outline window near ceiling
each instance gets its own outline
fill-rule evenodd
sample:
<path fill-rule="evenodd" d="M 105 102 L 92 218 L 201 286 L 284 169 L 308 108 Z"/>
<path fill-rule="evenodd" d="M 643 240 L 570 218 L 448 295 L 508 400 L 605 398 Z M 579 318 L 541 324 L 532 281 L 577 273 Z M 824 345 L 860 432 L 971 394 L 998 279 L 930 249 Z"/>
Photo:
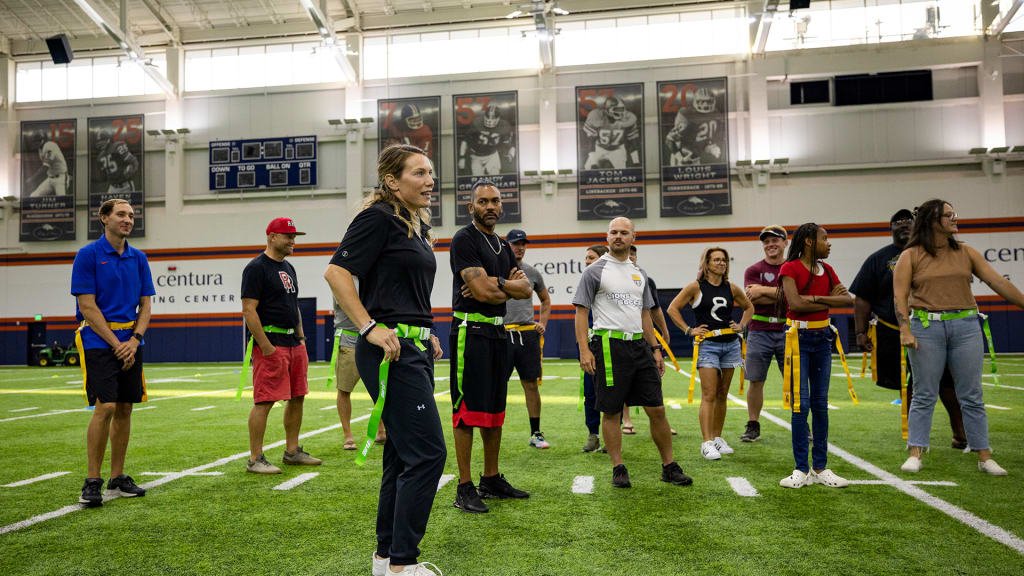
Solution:
<path fill-rule="evenodd" d="M 333 49 L 316 42 L 290 43 L 207 50 L 186 50 L 185 65 L 185 91 L 190 92 L 273 86 L 298 85 L 343 82 L 343 77 Z"/>
<path fill-rule="evenodd" d="M 111 56 L 94 58 L 77 58 L 69 64 L 56 65 L 49 61 L 19 62 L 16 67 L 16 102 L 21 103 L 48 101 L 46 102 L 99 98 L 136 96 L 146 94 L 161 94 L 162 90 L 139 65 L 124 57 Z M 152 66 L 166 77 L 166 56 L 162 52 L 146 56 L 146 66 Z"/>

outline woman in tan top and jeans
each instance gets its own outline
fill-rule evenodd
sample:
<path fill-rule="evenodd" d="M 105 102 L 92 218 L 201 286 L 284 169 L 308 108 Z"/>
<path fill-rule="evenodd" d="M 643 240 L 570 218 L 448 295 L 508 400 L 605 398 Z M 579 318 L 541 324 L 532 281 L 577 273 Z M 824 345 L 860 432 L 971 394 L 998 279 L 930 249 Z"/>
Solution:
<path fill-rule="evenodd" d="M 949 203 L 935 199 L 922 204 L 915 217 L 911 240 L 895 266 L 893 276 L 896 313 L 899 323 L 901 344 L 907 347 L 915 381 L 915 392 L 909 411 L 909 438 L 910 456 L 900 469 L 905 472 L 918 472 L 921 468 L 921 455 L 929 445 L 932 416 L 941 377 L 947 364 L 952 374 L 958 399 L 961 404 L 969 448 L 979 454 L 979 470 L 994 475 L 1007 474 L 991 457 L 981 379 L 984 351 L 976 304 L 970 287 L 972 276 L 976 276 L 1007 301 L 1024 309 L 1024 295 L 989 265 L 978 251 L 956 240 L 957 216 Z"/>

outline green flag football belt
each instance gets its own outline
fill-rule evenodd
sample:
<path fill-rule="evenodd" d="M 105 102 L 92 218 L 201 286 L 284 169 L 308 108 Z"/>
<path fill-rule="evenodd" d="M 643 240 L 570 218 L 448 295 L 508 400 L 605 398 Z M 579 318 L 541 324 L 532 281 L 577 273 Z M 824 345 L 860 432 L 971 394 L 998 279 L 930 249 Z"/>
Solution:
<path fill-rule="evenodd" d="M 254 342 L 254 338 L 251 334 L 245 350 L 239 384 L 236 394 L 236 402 L 240 400 L 248 377 L 248 370 L 251 360 Z M 295 329 L 291 328 L 286 329 L 277 327 L 272 325 L 263 326 L 263 333 L 287 334 L 288 335 L 295 334 Z"/>
<path fill-rule="evenodd" d="M 374 443 L 382 414 L 385 404 L 390 363 L 386 358 L 381 361 L 378 370 L 378 378 L 379 386 L 377 398 L 370 416 L 367 431 L 367 435 L 362 449 L 355 459 L 355 463 L 358 467 L 363 465 Z M 408 339 L 413 340 L 416 348 L 423 352 L 427 349 L 423 342 L 429 340 L 431 335 L 431 329 L 398 323 L 393 330 L 396 336 L 401 339 Z M 386 329 L 392 330 L 384 325 L 378 324 Z"/>
<path fill-rule="evenodd" d="M 988 348 L 991 364 L 991 369 L 995 385 L 999 385 L 999 380 L 997 372 L 997 366 L 996 355 L 992 336 L 989 323 L 988 315 L 980 313 L 977 309 L 962 310 L 958 312 L 941 313 L 929 312 L 919 309 L 914 309 L 911 314 L 920 320 L 922 327 L 927 329 L 932 321 L 948 321 L 971 317 L 976 315 L 980 317 L 982 321 L 982 327 Z"/>
<path fill-rule="evenodd" d="M 606 386 L 610 387 L 614 384 L 612 365 L 610 340 L 614 339 L 618 340 L 629 341 L 639 340 L 643 338 L 643 334 L 604 329 L 595 329 L 589 331 L 588 335 L 592 338 L 596 336 L 600 338 L 603 358 L 606 381 Z M 582 411 L 584 394 L 583 383 L 583 373 L 581 368 L 579 380 L 579 396 L 577 404 L 578 411 Z"/>
<path fill-rule="evenodd" d="M 471 322 L 500 326 L 504 329 L 504 319 L 500 316 L 494 317 L 490 317 L 477 313 L 469 313 L 461 311 L 454 311 L 452 315 L 462 321 L 458 327 L 456 352 L 457 382 L 458 397 L 453 400 L 453 407 L 459 406 L 463 396 L 463 380 L 465 365 L 465 348 L 466 344 L 468 323 Z"/>
<path fill-rule="evenodd" d="M 327 380 L 327 388 L 330 388 L 335 378 L 335 371 L 342 336 L 349 336 L 353 338 L 358 338 L 359 334 L 357 332 L 348 330 L 341 328 L 335 330 L 333 346 L 330 363 L 330 371 Z"/>
<path fill-rule="evenodd" d="M 755 314 L 750 317 L 754 320 L 767 323 L 774 324 L 785 324 L 786 318 L 769 317 Z"/>

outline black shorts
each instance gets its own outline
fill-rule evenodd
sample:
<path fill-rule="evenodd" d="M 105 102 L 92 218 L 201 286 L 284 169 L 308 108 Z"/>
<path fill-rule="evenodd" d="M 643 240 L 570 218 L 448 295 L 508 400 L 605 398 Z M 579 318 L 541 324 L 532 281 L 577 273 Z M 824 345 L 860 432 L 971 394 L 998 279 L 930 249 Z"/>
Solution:
<path fill-rule="evenodd" d="M 900 358 L 899 354 L 900 346 L 899 332 L 879 323 L 876 329 L 877 346 L 875 350 L 877 367 L 876 373 L 878 386 L 892 390 L 900 390 Z M 955 387 L 948 365 L 947 366 L 940 381 L 940 388 L 951 388 Z M 909 357 L 906 364 L 908 386 L 913 386 L 913 377 L 910 364 Z"/>
<path fill-rule="evenodd" d="M 661 379 L 649 346 L 645 340 L 626 341 L 614 339 L 610 340 L 613 375 L 613 386 L 607 386 L 601 337 L 593 337 L 589 345 L 596 360 L 596 369 L 594 377 L 594 385 L 596 396 L 596 407 L 601 413 L 614 414 L 622 411 L 623 405 L 656 407 L 663 406 Z"/>
<path fill-rule="evenodd" d="M 521 381 L 535 381 L 541 378 L 542 374 L 541 359 L 540 336 L 535 330 L 527 331 L 508 331 L 508 350 L 509 356 L 506 369 L 507 376 L 506 380 L 511 377 L 513 369 L 517 372 Z"/>
<path fill-rule="evenodd" d="M 501 427 L 504 421 L 507 391 L 507 374 L 508 346 L 503 328 L 470 322 L 466 328 L 466 340 L 462 358 L 464 382 L 459 380 L 458 335 L 461 322 L 456 319 L 452 325 L 449 341 L 451 356 L 451 394 L 453 405 L 453 426 L 492 428 Z"/>
<path fill-rule="evenodd" d="M 145 387 L 143 373 L 143 346 L 139 346 L 135 354 L 135 362 L 128 371 L 122 370 L 123 362 L 117 358 L 112 348 L 85 350 L 86 387 L 89 404 L 94 406 L 96 401 L 103 402 L 140 403 L 145 395 Z"/>

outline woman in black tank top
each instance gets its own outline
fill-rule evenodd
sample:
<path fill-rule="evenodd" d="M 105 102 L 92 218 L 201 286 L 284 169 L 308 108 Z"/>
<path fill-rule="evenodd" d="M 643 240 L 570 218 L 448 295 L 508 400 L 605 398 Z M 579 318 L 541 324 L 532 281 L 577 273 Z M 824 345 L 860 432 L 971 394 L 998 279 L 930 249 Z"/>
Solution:
<path fill-rule="evenodd" d="M 728 281 L 729 255 L 725 249 L 718 247 L 704 249 L 700 262 L 697 280 L 683 288 L 668 307 L 667 312 L 672 321 L 688 336 L 701 340 L 697 364 L 701 385 L 701 401 L 699 416 L 702 437 L 701 454 L 708 460 L 719 460 L 722 454 L 732 454 L 733 450 L 722 437 L 728 395 L 734 369 L 742 367 L 741 344 L 738 335 L 745 330 L 751 319 L 753 307 L 742 289 Z M 688 304 L 694 311 L 695 327 L 689 327 L 682 317 L 681 309 Z M 739 324 L 733 320 L 733 308 L 737 305 L 744 310 Z M 711 335 L 717 330 L 730 331 L 726 334 Z"/>

